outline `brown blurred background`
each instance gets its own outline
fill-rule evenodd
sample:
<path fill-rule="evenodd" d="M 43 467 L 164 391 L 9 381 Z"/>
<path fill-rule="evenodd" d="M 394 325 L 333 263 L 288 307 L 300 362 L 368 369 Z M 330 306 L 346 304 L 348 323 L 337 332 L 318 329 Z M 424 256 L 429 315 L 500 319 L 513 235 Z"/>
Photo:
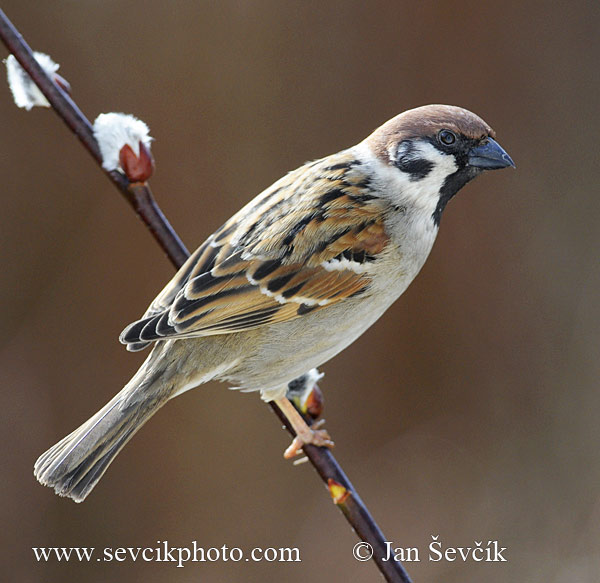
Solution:
<path fill-rule="evenodd" d="M 90 119 L 105 111 L 132 112 L 150 124 L 158 168 L 151 183 L 161 206 L 191 249 L 244 203 L 293 167 L 356 143 L 385 120 L 405 109 L 434 101 L 472 108 L 492 125 L 519 169 L 486 175 L 467 187 L 447 208 L 438 241 L 421 275 L 385 317 L 345 352 L 323 367 L 327 425 L 337 442 L 336 455 L 395 545 L 419 547 L 422 562 L 405 564 L 415 582 L 596 581 L 600 570 L 599 341 L 600 309 L 598 158 L 598 3 L 494 2 L 233 2 L 83 1 L 29 2 L 5 0 L 2 7 L 34 49 L 52 54 L 72 85 L 75 99 Z M 51 111 L 17 111 L 6 88 L 0 92 L 1 255 L 4 332 L 0 350 L 3 401 L 2 414 L 1 492 L 6 580 L 23 582 L 186 581 L 377 581 L 375 566 L 352 559 L 354 537 L 309 465 L 294 467 L 280 457 L 289 439 L 256 395 L 237 394 L 217 384 L 187 393 L 164 408 L 127 446 L 89 499 L 82 506 L 57 497 L 34 481 L 31 465 L 39 454 L 94 413 L 128 380 L 144 356 L 127 353 L 116 339 L 122 328 L 140 314 L 174 271 L 147 232 L 75 139 Z M 155 547 L 158 540 L 182 546 L 300 547 L 302 563 L 191 563 L 181 570 L 168 563 L 35 563 L 31 546 Z M 506 550 L 507 563 L 428 562 L 426 550 L 433 534 L 450 547 L 497 539 Z"/>

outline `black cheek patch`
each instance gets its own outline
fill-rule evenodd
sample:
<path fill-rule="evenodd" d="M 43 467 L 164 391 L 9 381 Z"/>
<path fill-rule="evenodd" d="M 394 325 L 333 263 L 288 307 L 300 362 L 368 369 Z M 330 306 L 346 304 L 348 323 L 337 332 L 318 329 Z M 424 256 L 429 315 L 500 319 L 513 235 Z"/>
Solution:
<path fill-rule="evenodd" d="M 393 163 L 399 169 L 409 175 L 411 181 L 421 180 L 427 176 L 432 170 L 435 165 L 431 162 L 422 158 L 410 159 L 403 157 Z"/>
<path fill-rule="evenodd" d="M 415 153 L 415 148 L 411 141 L 401 143 L 398 149 L 398 153 L 393 163 L 397 168 L 408 175 L 411 181 L 415 181 L 423 179 L 433 170 L 434 164 L 428 160 L 418 157 Z"/>

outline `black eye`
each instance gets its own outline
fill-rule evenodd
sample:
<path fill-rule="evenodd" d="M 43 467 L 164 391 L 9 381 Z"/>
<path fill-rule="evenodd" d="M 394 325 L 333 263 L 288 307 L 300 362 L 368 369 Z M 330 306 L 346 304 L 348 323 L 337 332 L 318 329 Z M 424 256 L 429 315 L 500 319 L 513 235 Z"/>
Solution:
<path fill-rule="evenodd" d="M 448 130 L 441 130 L 438 135 L 438 139 L 441 144 L 448 146 L 454 144 L 456 140 L 456 135 L 452 131 Z"/>

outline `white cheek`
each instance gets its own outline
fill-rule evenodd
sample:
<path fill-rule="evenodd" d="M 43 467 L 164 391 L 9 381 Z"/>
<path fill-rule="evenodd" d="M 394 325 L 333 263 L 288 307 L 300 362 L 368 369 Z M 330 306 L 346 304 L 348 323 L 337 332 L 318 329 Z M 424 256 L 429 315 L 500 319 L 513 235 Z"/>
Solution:
<path fill-rule="evenodd" d="M 430 143 L 416 143 L 412 153 L 416 158 L 422 158 L 431 162 L 433 166 L 430 172 L 423 178 L 411 180 L 410 174 L 403 172 L 375 156 L 364 142 L 359 145 L 361 155 L 367 160 L 372 170 L 372 174 L 379 196 L 388 200 L 398 211 L 390 215 L 386 222 L 390 233 L 401 248 L 410 281 L 421 267 L 430 251 L 439 229 L 432 218 L 439 201 L 439 193 L 447 177 L 458 169 L 454 156 L 441 153 Z"/>
<path fill-rule="evenodd" d="M 415 148 L 415 156 L 427 160 L 433 164 L 433 168 L 424 178 L 412 179 L 410 175 L 400 171 L 395 167 L 386 165 L 388 178 L 392 196 L 397 199 L 399 204 L 407 204 L 416 209 L 420 209 L 429 215 L 432 215 L 439 201 L 439 193 L 447 177 L 458 169 L 454 156 L 444 154 L 428 143 L 420 143 Z"/>
<path fill-rule="evenodd" d="M 434 164 L 432 170 L 423 178 L 411 180 L 411 175 L 403 172 L 374 156 L 369 147 L 364 142 L 355 147 L 360 150 L 360 152 L 370 163 L 377 178 L 380 193 L 394 205 L 404 206 L 411 211 L 421 211 L 429 218 L 435 210 L 439 200 L 439 193 L 447 177 L 458 169 L 454 156 L 444 154 L 438 150 L 431 144 L 424 142 L 414 144 L 412 155 L 416 158 L 422 158 Z"/>

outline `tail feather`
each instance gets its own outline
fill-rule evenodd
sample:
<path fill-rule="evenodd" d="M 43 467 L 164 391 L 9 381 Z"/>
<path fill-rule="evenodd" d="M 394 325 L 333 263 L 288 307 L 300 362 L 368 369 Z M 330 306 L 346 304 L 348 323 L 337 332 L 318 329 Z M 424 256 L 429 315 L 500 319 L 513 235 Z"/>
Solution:
<path fill-rule="evenodd" d="M 153 379 L 146 379 L 142 386 L 127 386 L 90 419 L 39 457 L 34 466 L 34 475 L 42 484 L 53 488 L 58 495 L 70 497 L 77 502 L 83 501 L 100 479 L 112 461 L 130 439 L 141 427 L 169 398 L 171 391 L 160 382 L 147 382 Z"/>

